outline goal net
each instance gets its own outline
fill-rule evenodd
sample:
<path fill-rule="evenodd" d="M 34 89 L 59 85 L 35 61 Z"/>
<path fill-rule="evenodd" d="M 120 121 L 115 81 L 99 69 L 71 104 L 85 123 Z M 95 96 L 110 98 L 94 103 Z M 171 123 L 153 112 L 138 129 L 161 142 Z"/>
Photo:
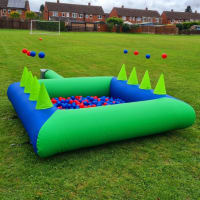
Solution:
<path fill-rule="evenodd" d="M 60 35 L 60 21 L 45 21 L 35 20 L 31 20 L 30 34 L 37 34 L 56 35 Z"/>

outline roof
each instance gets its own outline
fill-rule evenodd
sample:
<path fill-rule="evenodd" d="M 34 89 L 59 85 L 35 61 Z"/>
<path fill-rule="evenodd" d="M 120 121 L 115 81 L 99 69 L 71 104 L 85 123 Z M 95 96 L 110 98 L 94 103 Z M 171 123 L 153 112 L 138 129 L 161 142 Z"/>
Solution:
<path fill-rule="evenodd" d="M 10 8 L 19 8 L 24 9 L 25 8 L 25 4 L 26 0 L 8 0 L 8 4 L 7 7 Z"/>
<path fill-rule="evenodd" d="M 14 8 L 21 9 L 25 9 L 26 5 L 26 3 L 29 1 L 25 0 L 0 0 L 0 8 Z"/>
<path fill-rule="evenodd" d="M 57 3 L 47 2 L 45 3 L 46 5 L 48 10 L 51 11 L 68 12 L 72 12 L 82 14 L 89 14 L 100 15 L 104 15 L 104 12 L 102 7 L 100 6 L 84 5 L 71 4 L 61 3 Z"/>
<path fill-rule="evenodd" d="M 200 14 L 198 13 L 181 12 L 179 12 L 169 11 L 165 11 L 162 13 L 166 14 L 167 19 L 172 20 L 188 20 L 192 19 L 196 20 L 200 20 Z"/>
<path fill-rule="evenodd" d="M 159 18 L 160 16 L 161 15 L 157 12 L 159 11 L 151 10 L 146 10 L 136 9 L 124 8 L 120 8 L 114 7 L 114 10 L 115 8 L 119 16 L 134 17 L 154 17 Z"/>
<path fill-rule="evenodd" d="M 8 3 L 8 0 L 0 0 L 0 8 L 6 8 Z"/>

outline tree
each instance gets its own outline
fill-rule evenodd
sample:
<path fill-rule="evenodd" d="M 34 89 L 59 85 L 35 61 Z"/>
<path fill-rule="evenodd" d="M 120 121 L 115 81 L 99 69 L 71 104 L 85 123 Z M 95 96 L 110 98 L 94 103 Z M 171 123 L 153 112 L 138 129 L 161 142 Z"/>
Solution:
<path fill-rule="evenodd" d="M 106 22 L 108 23 L 106 24 L 120 25 L 124 24 L 123 23 L 123 20 L 120 18 L 114 17 L 110 17 L 112 18 L 108 18 Z"/>
<path fill-rule="evenodd" d="M 117 32 L 120 32 L 120 27 L 123 23 L 123 20 L 120 18 L 114 17 L 110 17 L 112 18 L 109 18 L 106 20 L 107 26 L 109 32 L 112 32 L 114 26 L 118 27 L 117 28 Z"/>
<path fill-rule="evenodd" d="M 190 5 L 186 7 L 188 8 L 185 9 L 185 13 L 186 12 L 192 13 L 192 9 Z"/>
<path fill-rule="evenodd" d="M 18 12 L 14 11 L 13 10 L 10 14 L 10 17 L 13 18 L 20 18 L 20 14 Z"/>
<path fill-rule="evenodd" d="M 40 12 L 43 13 L 44 9 L 44 5 L 42 4 L 40 7 Z"/>
<path fill-rule="evenodd" d="M 35 19 L 36 18 L 36 14 L 35 13 L 31 11 L 27 11 L 26 14 L 26 19 Z"/>

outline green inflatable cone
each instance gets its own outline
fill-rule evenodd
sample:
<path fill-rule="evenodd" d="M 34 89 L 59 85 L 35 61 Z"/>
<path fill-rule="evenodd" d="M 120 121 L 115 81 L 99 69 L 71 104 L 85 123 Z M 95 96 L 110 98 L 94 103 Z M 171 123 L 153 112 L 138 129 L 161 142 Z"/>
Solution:
<path fill-rule="evenodd" d="M 145 73 L 145 74 L 142 81 L 140 85 L 140 89 L 143 89 L 148 90 L 152 89 L 151 86 L 150 77 L 149 76 L 148 69 Z"/>
<path fill-rule="evenodd" d="M 28 74 L 28 70 L 25 66 L 24 68 L 20 82 L 20 87 L 25 87 L 26 79 L 26 78 Z"/>
<path fill-rule="evenodd" d="M 125 64 L 123 64 L 118 76 L 117 80 L 119 80 L 126 81 L 127 80 L 127 76 L 126 71 Z"/>
<path fill-rule="evenodd" d="M 31 91 L 29 99 L 31 101 L 37 101 L 40 89 L 40 83 L 38 81 L 36 76 L 35 75 L 32 83 L 31 90 Z"/>
<path fill-rule="evenodd" d="M 130 75 L 128 82 L 128 84 L 133 85 L 138 85 L 138 80 L 137 75 L 136 68 L 134 67 Z"/>
<path fill-rule="evenodd" d="M 166 95 L 167 94 L 166 91 L 165 82 L 164 78 L 164 74 L 161 74 L 160 78 L 159 78 L 158 82 L 154 91 L 154 94 L 162 95 Z"/>
<path fill-rule="evenodd" d="M 25 83 L 25 88 L 24 93 L 30 93 L 31 91 L 31 87 L 33 79 L 33 76 L 31 72 L 29 70 Z"/>
<path fill-rule="evenodd" d="M 38 110 L 43 109 L 47 109 L 53 107 L 53 105 L 51 101 L 45 86 L 43 82 L 40 87 L 40 89 L 37 101 L 36 108 Z"/>

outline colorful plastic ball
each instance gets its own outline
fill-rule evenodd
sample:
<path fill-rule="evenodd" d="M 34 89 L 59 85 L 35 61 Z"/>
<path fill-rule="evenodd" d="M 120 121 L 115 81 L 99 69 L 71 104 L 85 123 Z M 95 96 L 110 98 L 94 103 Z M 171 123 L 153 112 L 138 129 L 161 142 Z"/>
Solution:
<path fill-rule="evenodd" d="M 167 54 L 165 52 L 163 55 L 162 53 L 162 58 L 165 59 L 167 58 Z"/>
<path fill-rule="evenodd" d="M 128 54 L 128 50 L 125 49 L 124 52 L 124 54 Z"/>
<path fill-rule="evenodd" d="M 38 39 L 41 41 L 44 39 L 40 38 Z"/>
<path fill-rule="evenodd" d="M 134 51 L 134 55 L 137 55 L 135 56 L 139 55 L 139 52 L 138 51 Z"/>
<path fill-rule="evenodd" d="M 26 54 L 27 53 L 27 49 L 23 49 L 22 52 L 22 53 Z"/>
<path fill-rule="evenodd" d="M 31 52 L 29 50 L 28 52 L 27 50 L 27 54 L 29 57 Z"/>
<path fill-rule="evenodd" d="M 151 57 L 150 53 L 149 55 L 148 53 L 146 56 L 146 59 L 150 59 Z"/>
<path fill-rule="evenodd" d="M 35 51 L 31 51 L 30 54 L 30 56 L 35 57 L 36 56 L 36 52 Z"/>
<path fill-rule="evenodd" d="M 44 58 L 45 57 L 45 53 L 43 52 L 41 52 L 38 54 L 39 58 Z"/>

